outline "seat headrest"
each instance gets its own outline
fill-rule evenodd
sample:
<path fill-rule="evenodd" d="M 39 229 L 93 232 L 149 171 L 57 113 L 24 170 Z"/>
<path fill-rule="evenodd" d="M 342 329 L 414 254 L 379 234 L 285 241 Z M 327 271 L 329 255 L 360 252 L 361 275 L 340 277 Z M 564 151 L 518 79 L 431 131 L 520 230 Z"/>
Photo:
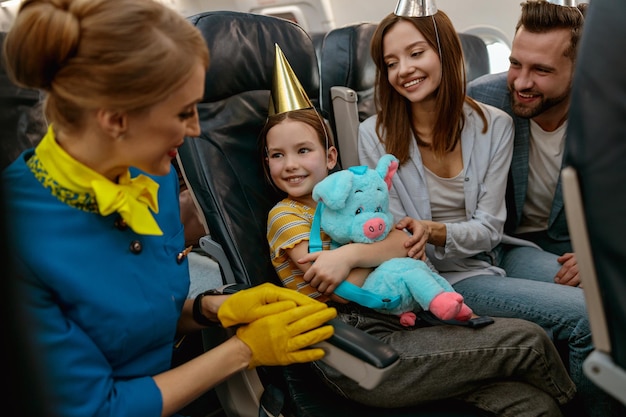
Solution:
<path fill-rule="evenodd" d="M 326 32 L 319 32 L 317 33 L 311 33 L 310 35 L 313 42 L 318 62 L 318 67 L 321 60 L 321 52 L 323 41 L 326 35 Z"/>
<path fill-rule="evenodd" d="M 326 112 L 331 112 L 330 93 L 330 88 L 334 86 L 345 86 L 354 90 L 358 97 L 359 112 L 361 120 L 370 115 L 374 114 L 373 95 L 376 72 L 376 68 L 370 54 L 370 41 L 377 27 L 376 23 L 363 22 L 356 24 L 350 25 L 335 29 L 329 32 L 323 41 L 320 66 L 321 78 L 321 108 Z"/>
<path fill-rule="evenodd" d="M 319 93 L 319 81 L 318 66 L 313 45 L 307 33 L 299 26 L 294 23 L 285 24 L 285 20 L 267 16 L 227 11 L 201 13 L 188 18 L 204 35 L 210 54 L 210 64 L 206 80 L 204 102 L 214 102 L 245 92 L 271 89 L 275 49 L 274 44 L 278 43 L 313 103 L 317 104 Z M 293 54 L 298 51 L 297 59 Z"/>
<path fill-rule="evenodd" d="M 483 75 L 490 73 L 490 64 L 488 51 L 486 45 L 482 39 L 475 35 L 464 33 L 458 33 L 462 46 L 465 64 L 467 83 Z"/>

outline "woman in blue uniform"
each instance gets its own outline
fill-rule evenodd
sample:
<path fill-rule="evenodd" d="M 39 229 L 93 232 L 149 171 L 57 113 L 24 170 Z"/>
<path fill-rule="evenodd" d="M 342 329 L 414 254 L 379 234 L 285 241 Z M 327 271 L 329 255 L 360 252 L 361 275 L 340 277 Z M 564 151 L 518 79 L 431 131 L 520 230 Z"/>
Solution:
<path fill-rule="evenodd" d="M 311 345 L 331 336 L 333 328 L 321 325 L 336 315 L 335 310 L 294 292 L 267 284 L 229 296 L 202 297 L 186 301 L 189 279 L 178 201 L 178 180 L 171 164 L 184 137 L 199 135 L 196 104 L 201 100 L 209 57 L 205 42 L 197 30 L 174 11 L 151 0 L 25 0 L 3 46 L 8 70 L 15 83 L 47 92 L 46 114 L 51 127 L 38 146 L 25 152 L 3 172 L 2 178 L 23 299 L 29 319 L 29 330 L 46 379 L 47 395 L 53 415 L 71 416 L 169 416 L 219 382 L 243 368 L 315 360 L 324 355 L 320 349 L 289 351 L 286 333 L 273 338 L 266 332 L 269 325 L 275 333 L 287 332 L 287 325 L 298 320 Z M 175 332 L 196 330 L 218 320 L 225 326 L 241 324 L 236 336 L 178 368 L 169 369 Z"/>

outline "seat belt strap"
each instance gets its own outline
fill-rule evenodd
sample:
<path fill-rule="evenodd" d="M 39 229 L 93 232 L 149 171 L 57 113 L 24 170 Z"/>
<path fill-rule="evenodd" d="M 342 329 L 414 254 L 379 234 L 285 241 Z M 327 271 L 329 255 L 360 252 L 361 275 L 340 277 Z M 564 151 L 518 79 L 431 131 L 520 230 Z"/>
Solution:
<path fill-rule="evenodd" d="M 283 409 L 285 396 L 284 392 L 274 385 L 270 384 L 265 387 L 260 399 L 259 410 L 258 417 L 279 417 Z"/>

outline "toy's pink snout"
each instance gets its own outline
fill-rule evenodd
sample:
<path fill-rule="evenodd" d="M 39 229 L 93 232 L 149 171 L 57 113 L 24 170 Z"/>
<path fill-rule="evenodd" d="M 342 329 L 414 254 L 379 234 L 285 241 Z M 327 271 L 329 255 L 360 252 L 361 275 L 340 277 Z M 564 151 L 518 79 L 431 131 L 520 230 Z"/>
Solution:
<path fill-rule="evenodd" d="M 386 227 L 383 219 L 379 218 L 372 218 L 365 223 L 363 227 L 364 234 L 367 238 L 371 239 L 375 239 L 384 233 Z"/>

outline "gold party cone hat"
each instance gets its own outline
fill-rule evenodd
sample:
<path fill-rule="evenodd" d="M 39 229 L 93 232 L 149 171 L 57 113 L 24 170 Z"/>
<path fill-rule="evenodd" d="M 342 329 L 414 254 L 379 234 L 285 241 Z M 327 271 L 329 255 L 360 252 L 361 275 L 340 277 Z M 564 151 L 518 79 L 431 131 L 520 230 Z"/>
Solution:
<path fill-rule="evenodd" d="M 269 105 L 269 116 L 295 110 L 314 108 L 301 84 L 292 69 L 279 46 L 275 43 L 275 62 L 272 86 Z"/>

